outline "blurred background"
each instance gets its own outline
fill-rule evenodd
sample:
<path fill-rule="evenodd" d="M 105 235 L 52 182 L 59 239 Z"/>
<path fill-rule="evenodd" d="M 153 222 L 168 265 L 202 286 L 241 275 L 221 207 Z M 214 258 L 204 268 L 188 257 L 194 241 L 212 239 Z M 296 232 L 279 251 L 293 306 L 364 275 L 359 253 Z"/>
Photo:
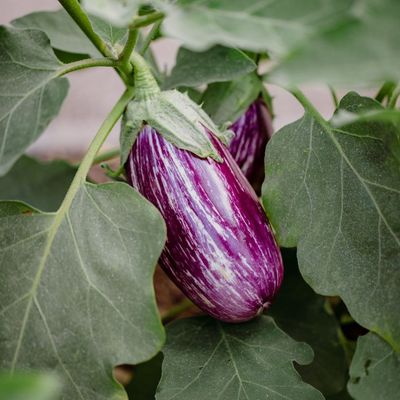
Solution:
<path fill-rule="evenodd" d="M 31 146 L 28 152 L 33 155 L 46 159 L 61 158 L 76 160 L 82 156 L 103 120 L 123 91 L 123 85 L 120 79 L 113 70 L 105 68 L 97 68 L 88 70 L 78 71 L 68 75 L 70 86 L 69 93 L 58 117 L 53 120 L 38 141 Z M 19 0 L 1 0 L 0 24 L 8 24 L 13 20 L 24 15 L 35 11 L 56 10 L 60 7 L 56 0 L 37 0 L 33 1 Z M 288 92 L 269 84 L 268 88 L 274 99 L 274 109 L 276 116 L 274 122 L 275 130 L 301 117 L 303 110 L 296 100 Z M 160 69 L 169 71 L 173 67 L 179 45 L 178 41 L 170 39 L 160 39 L 151 46 Z M 325 117 L 329 117 L 332 113 L 334 108 L 330 93 L 327 87 L 312 86 L 314 87 L 303 87 L 304 92 Z M 117 125 L 108 139 L 104 147 L 105 150 L 118 147 L 119 125 Z M 375 91 L 359 90 L 363 94 L 374 94 Z M 338 95 L 344 94 L 347 90 L 339 91 Z"/>

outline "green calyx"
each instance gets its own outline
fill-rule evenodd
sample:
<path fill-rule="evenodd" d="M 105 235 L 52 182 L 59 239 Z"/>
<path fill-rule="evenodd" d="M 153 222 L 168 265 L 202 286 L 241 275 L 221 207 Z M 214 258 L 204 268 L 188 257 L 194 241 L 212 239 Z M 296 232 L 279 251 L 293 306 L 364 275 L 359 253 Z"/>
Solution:
<path fill-rule="evenodd" d="M 142 56 L 138 53 L 134 51 L 131 55 L 130 60 L 133 66 L 134 70 L 134 78 L 135 96 L 137 100 L 145 100 L 151 98 L 156 94 L 160 92 L 160 89 L 148 65 Z"/>

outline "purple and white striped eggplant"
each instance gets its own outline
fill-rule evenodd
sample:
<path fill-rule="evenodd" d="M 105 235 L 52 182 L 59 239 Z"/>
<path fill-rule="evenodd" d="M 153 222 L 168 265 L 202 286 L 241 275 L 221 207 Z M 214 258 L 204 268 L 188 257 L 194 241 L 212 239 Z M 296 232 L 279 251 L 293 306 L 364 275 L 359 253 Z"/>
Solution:
<path fill-rule="evenodd" d="M 260 193 L 265 174 L 264 169 L 264 156 L 267 143 L 271 137 L 273 132 L 271 116 L 262 98 L 260 97 L 252 103 L 243 115 L 232 124 L 230 128 L 235 134 L 229 146 L 229 150 L 242 171 L 253 187 L 258 195 Z"/>
<path fill-rule="evenodd" d="M 150 126 L 144 126 L 133 147 L 126 164 L 127 174 L 131 184 L 159 209 L 166 222 L 168 235 L 166 246 L 160 259 L 160 265 L 183 292 L 204 311 L 221 320 L 229 322 L 239 322 L 253 318 L 269 305 L 279 289 L 283 276 L 283 266 L 279 248 L 276 243 L 267 219 L 255 193 L 224 145 L 210 133 L 210 137 L 223 162 L 219 163 L 212 159 L 202 159 L 188 151 L 179 149 L 168 142 Z"/>

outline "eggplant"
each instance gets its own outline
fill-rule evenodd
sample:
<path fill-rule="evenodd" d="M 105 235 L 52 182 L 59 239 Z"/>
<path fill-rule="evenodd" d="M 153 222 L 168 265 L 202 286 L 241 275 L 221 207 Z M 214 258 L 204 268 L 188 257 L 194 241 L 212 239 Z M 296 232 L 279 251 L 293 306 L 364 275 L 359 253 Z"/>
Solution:
<path fill-rule="evenodd" d="M 251 319 L 268 307 L 279 289 L 283 276 L 283 265 L 281 255 L 265 213 L 254 191 L 227 149 L 211 132 L 206 131 L 223 162 L 208 158 L 201 158 L 186 150 L 179 149 L 170 143 L 149 125 L 145 125 L 139 134 L 128 157 L 126 168 L 129 183 L 158 208 L 167 224 L 167 241 L 159 262 L 161 266 L 178 287 L 202 310 L 220 320 L 228 322 L 239 322 Z"/>
<path fill-rule="evenodd" d="M 236 134 L 229 145 L 229 150 L 242 171 L 253 187 L 259 196 L 261 193 L 261 187 L 265 177 L 264 166 L 264 158 L 266 146 L 273 133 L 272 122 L 271 116 L 263 99 L 259 96 L 248 108 L 243 115 L 236 120 L 229 128 Z"/>

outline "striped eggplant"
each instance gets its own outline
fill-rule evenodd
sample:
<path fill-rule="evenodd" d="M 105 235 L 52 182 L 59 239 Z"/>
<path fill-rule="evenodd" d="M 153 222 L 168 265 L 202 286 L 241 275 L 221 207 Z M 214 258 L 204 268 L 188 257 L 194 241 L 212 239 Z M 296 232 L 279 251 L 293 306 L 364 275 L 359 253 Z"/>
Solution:
<path fill-rule="evenodd" d="M 233 123 L 230 128 L 235 134 L 229 146 L 229 150 L 242 171 L 253 187 L 259 196 L 261 192 L 261 188 L 264 178 L 264 157 L 266 145 L 273 133 L 272 122 L 270 114 L 263 99 L 259 96 L 249 107 L 244 114 Z"/>
<path fill-rule="evenodd" d="M 224 145 L 209 132 L 210 139 L 224 162 L 220 163 L 210 158 L 202 159 L 188 151 L 179 149 L 165 140 L 158 132 L 147 125 L 140 132 L 127 161 L 126 170 L 130 183 L 160 210 L 166 222 L 168 235 L 166 246 L 160 259 L 160 265 L 180 289 L 201 309 L 218 319 L 229 322 L 239 322 L 253 318 L 269 305 L 279 289 L 283 275 L 283 266 L 279 248 L 276 243 L 269 223 L 255 193 Z"/>

